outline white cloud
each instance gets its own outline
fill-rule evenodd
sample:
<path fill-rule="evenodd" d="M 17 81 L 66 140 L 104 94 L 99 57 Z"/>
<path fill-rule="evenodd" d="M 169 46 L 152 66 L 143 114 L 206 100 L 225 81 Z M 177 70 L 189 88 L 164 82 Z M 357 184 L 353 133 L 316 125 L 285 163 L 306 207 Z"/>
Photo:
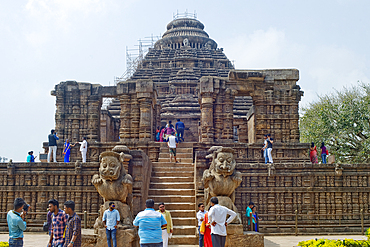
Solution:
<path fill-rule="evenodd" d="M 304 92 L 304 96 L 302 99 L 302 106 L 317 99 L 317 95 L 333 92 L 333 88 L 340 90 L 344 86 L 351 84 L 356 84 L 358 80 L 368 82 L 370 81 L 366 75 L 367 69 L 365 57 L 357 54 L 348 48 L 334 45 L 324 45 L 320 44 L 320 40 L 313 44 L 307 45 L 303 39 L 301 43 L 296 43 L 288 39 L 288 35 L 283 31 L 272 28 L 265 30 L 258 30 L 249 35 L 243 34 L 228 40 L 224 46 L 227 47 L 226 53 L 230 59 L 235 59 L 236 69 L 280 68 L 298 68 L 300 71 L 300 79 L 297 83 L 300 85 Z"/>

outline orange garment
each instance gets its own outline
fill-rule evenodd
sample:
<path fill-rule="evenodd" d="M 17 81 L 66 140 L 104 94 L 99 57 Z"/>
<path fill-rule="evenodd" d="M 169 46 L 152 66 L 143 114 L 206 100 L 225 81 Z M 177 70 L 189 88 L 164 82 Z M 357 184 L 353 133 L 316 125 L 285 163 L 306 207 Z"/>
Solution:
<path fill-rule="evenodd" d="M 204 219 L 202 223 L 201 229 L 201 232 L 204 236 L 204 247 L 213 247 L 212 243 L 211 234 L 211 226 L 208 222 L 208 212 L 207 212 L 204 217 Z M 204 228 L 205 230 L 205 232 L 202 231 Z M 205 225 L 205 226 L 202 225 L 206 224 Z"/>

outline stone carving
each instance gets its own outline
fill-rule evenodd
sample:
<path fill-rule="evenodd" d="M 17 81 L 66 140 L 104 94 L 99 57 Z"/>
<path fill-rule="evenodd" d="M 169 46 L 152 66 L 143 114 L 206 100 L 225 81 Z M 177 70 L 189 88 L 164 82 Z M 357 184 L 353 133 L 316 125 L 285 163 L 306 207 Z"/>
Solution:
<path fill-rule="evenodd" d="M 135 241 L 137 241 L 137 231 L 132 225 L 133 218 L 132 209 L 132 192 L 133 180 L 131 175 L 127 173 L 127 167 L 123 166 L 128 164 L 132 157 L 129 153 L 129 150 L 126 146 L 118 145 L 113 148 L 113 151 L 106 151 L 100 154 L 99 159 L 100 165 L 99 170 L 99 174 L 95 174 L 92 179 L 92 183 L 95 187 L 100 195 L 104 198 L 105 203 L 100 206 L 99 215 L 95 223 L 94 228 L 95 234 L 98 234 L 97 243 L 95 247 L 102 247 L 107 245 L 106 236 L 104 226 L 102 220 L 104 211 L 108 209 L 110 201 L 114 201 L 116 208 L 120 214 L 120 223 L 117 227 L 117 239 L 123 244 L 122 246 L 132 247 Z"/>
<path fill-rule="evenodd" d="M 239 186 L 242 181 L 241 173 L 235 170 L 236 164 L 234 155 L 234 151 L 232 148 L 219 146 L 214 146 L 209 149 L 210 154 L 206 158 L 213 159 L 209 169 L 205 170 L 203 174 L 204 192 L 206 205 L 209 206 L 211 197 L 217 196 L 219 200 L 219 204 L 227 207 L 236 212 L 238 211 L 235 205 L 235 189 Z M 239 223 L 241 218 L 237 218 L 239 219 L 234 220 L 234 223 Z"/>
<path fill-rule="evenodd" d="M 339 165 L 341 164 L 336 164 L 335 167 L 335 175 L 338 176 L 342 176 L 343 168 Z"/>
<path fill-rule="evenodd" d="M 123 166 L 122 162 L 126 162 L 124 161 L 133 157 L 128 154 L 123 153 L 119 153 L 111 151 L 107 151 L 100 154 L 99 159 L 100 163 L 99 174 L 95 174 L 92 179 L 92 183 L 96 188 L 99 193 L 104 199 L 106 201 L 120 201 L 125 204 L 128 196 L 132 193 L 132 186 L 133 180 L 130 174 L 127 174 Z"/>
<path fill-rule="evenodd" d="M 186 47 L 190 46 L 189 45 L 189 41 L 186 37 L 183 41 L 183 45 Z"/>

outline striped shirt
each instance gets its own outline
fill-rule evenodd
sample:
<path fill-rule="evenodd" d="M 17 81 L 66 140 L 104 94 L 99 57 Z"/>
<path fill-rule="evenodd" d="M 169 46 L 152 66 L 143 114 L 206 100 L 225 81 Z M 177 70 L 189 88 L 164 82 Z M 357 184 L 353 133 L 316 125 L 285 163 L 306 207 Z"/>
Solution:
<path fill-rule="evenodd" d="M 60 208 L 56 216 L 53 212 L 52 222 L 53 242 L 54 245 L 64 244 L 64 238 L 63 236 L 66 225 L 66 224 L 68 217 L 68 215 L 62 210 Z"/>
<path fill-rule="evenodd" d="M 144 244 L 159 243 L 163 242 L 162 237 L 162 233 L 161 226 L 167 224 L 167 223 L 163 215 L 160 213 L 151 208 L 147 208 L 143 211 L 139 212 L 135 219 L 133 223 L 134 226 L 138 226 L 139 228 L 138 235 L 139 233 L 140 240 L 140 244 Z"/>
<path fill-rule="evenodd" d="M 81 220 L 77 214 L 75 212 L 73 215 L 69 217 L 67 223 L 65 236 L 65 240 L 64 247 L 67 247 L 70 242 L 72 241 L 72 237 L 75 236 L 76 236 L 76 240 L 74 242 L 73 247 L 81 247 L 82 243 L 81 236 Z"/>

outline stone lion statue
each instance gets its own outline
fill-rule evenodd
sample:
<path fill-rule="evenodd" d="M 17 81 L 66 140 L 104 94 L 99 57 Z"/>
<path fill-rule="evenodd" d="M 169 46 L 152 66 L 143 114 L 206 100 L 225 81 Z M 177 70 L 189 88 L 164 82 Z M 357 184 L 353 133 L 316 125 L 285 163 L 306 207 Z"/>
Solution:
<path fill-rule="evenodd" d="M 237 213 L 237 209 L 235 205 L 235 190 L 240 184 L 242 180 L 241 173 L 235 170 L 236 164 L 234 154 L 234 150 L 231 148 L 219 146 L 214 146 L 209 149 L 210 154 L 205 157 L 213 159 L 209 168 L 203 172 L 203 177 L 205 200 L 205 204 L 209 207 L 211 197 L 218 197 L 220 205 L 227 207 Z"/>
<path fill-rule="evenodd" d="M 133 180 L 130 174 L 127 174 L 123 166 L 122 162 L 128 159 L 132 159 L 131 155 L 123 153 L 119 153 L 111 151 L 107 151 L 100 154 L 99 159 L 100 165 L 99 170 L 99 174 L 95 174 L 92 179 L 92 183 L 95 187 L 100 195 L 104 198 L 105 201 L 119 201 L 125 204 L 129 204 L 130 206 L 130 201 L 127 203 L 127 198 L 132 196 L 132 190 Z"/>

